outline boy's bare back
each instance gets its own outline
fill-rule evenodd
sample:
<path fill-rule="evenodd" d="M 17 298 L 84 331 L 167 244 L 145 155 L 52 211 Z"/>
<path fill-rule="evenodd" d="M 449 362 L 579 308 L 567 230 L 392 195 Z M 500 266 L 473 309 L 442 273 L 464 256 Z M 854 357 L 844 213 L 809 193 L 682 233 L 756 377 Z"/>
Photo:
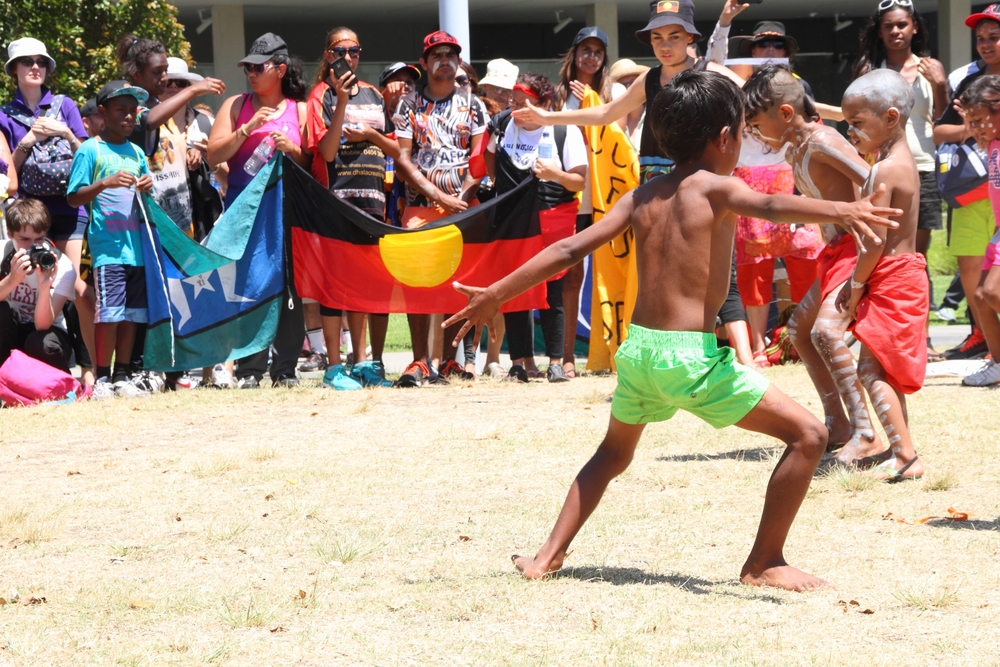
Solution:
<path fill-rule="evenodd" d="M 797 189 L 807 196 L 828 201 L 853 201 L 857 199 L 859 187 L 868 177 L 869 167 L 847 140 L 832 127 L 818 125 L 799 146 L 790 147 L 786 157 L 792 165 Z"/>

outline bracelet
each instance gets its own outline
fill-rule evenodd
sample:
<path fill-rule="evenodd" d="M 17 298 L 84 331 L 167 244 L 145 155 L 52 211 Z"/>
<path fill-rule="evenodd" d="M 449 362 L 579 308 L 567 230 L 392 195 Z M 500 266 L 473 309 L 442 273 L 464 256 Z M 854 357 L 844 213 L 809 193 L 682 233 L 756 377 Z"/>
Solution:
<path fill-rule="evenodd" d="M 249 134 L 246 130 L 245 125 L 244 123 L 237 131 L 237 133 L 244 137 L 248 139 L 249 138 Z"/>
<path fill-rule="evenodd" d="M 17 149 L 24 153 L 24 154 L 29 155 L 32 150 L 32 146 L 26 146 L 22 141 L 17 145 Z"/>
<path fill-rule="evenodd" d="M 866 289 L 867 285 L 865 282 L 857 282 L 852 277 L 851 282 L 851 286 L 852 290 L 862 290 Z"/>

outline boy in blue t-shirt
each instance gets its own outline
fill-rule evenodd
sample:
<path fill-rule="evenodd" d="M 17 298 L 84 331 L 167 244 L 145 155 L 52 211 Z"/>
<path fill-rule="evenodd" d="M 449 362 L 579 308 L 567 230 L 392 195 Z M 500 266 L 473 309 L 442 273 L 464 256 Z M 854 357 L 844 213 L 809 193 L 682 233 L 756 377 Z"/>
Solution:
<path fill-rule="evenodd" d="M 148 98 L 147 92 L 124 81 L 112 81 L 103 87 L 97 97 L 98 111 L 106 125 L 100 134 L 83 142 L 73 158 L 67 200 L 71 206 L 87 206 L 89 213 L 88 242 L 92 258 L 96 299 L 95 326 L 96 376 L 120 385 L 127 383 L 128 371 L 137 323 L 147 323 L 144 265 L 140 231 L 143 217 L 136 192 L 149 192 L 153 185 L 142 149 L 127 141 L 135 126 L 138 105 Z M 113 357 L 117 360 L 113 375 L 110 369 Z"/>

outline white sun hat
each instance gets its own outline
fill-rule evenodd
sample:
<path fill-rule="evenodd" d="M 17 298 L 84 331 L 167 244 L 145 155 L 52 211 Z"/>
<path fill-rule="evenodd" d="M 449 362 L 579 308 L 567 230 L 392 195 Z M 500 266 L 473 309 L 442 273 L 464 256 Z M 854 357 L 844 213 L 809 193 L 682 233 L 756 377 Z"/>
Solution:
<path fill-rule="evenodd" d="M 167 57 L 167 64 L 168 66 L 166 74 L 168 79 L 173 79 L 190 81 L 195 82 L 203 80 L 204 77 L 195 73 L 190 73 L 187 63 L 183 59 L 174 57 Z"/>
<path fill-rule="evenodd" d="M 493 59 L 487 65 L 487 71 L 486 76 L 479 81 L 480 86 L 484 84 L 507 90 L 513 90 L 516 83 L 519 72 L 519 68 L 515 65 L 504 59 Z"/>
<path fill-rule="evenodd" d="M 26 56 L 41 56 L 45 57 L 49 64 L 47 74 L 51 74 L 56 67 L 56 63 L 52 57 L 48 54 L 45 45 L 40 41 L 33 38 L 27 37 L 10 42 L 7 48 L 8 56 L 5 66 L 5 72 L 11 77 L 12 66 L 17 59 Z"/>

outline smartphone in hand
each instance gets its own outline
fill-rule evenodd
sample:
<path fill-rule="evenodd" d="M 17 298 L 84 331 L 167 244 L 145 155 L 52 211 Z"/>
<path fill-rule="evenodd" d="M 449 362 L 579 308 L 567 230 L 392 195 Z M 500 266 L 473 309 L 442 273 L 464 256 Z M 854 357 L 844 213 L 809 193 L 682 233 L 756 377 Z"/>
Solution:
<path fill-rule="evenodd" d="M 343 75 L 352 71 L 345 57 L 341 57 L 331 62 L 331 70 L 334 75 L 334 79 L 340 79 Z"/>

